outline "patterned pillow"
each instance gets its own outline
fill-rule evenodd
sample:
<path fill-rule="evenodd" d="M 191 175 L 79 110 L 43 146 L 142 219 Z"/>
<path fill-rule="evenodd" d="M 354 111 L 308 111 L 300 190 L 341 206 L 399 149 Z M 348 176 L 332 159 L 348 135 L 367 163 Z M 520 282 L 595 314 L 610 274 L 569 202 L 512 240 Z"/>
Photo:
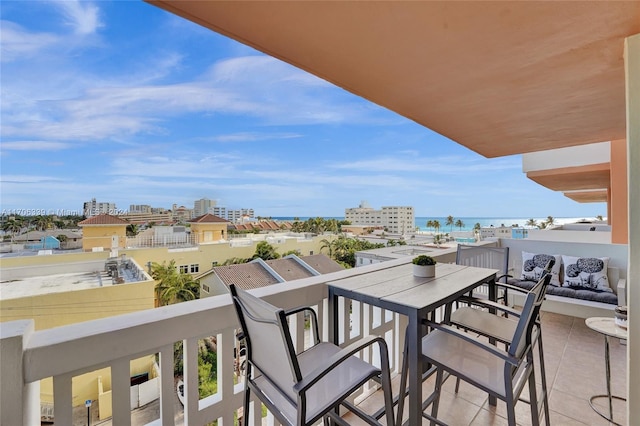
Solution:
<path fill-rule="evenodd" d="M 590 290 L 612 292 L 609 283 L 607 275 L 609 257 L 598 258 L 562 256 L 565 267 L 563 287 L 581 288 Z"/>
<path fill-rule="evenodd" d="M 549 260 L 554 259 L 555 263 L 552 268 L 551 272 L 552 276 L 550 281 L 550 285 L 555 286 L 561 286 L 559 275 L 561 264 L 561 255 L 535 254 L 522 251 L 522 272 L 521 279 L 524 280 L 537 282 L 542 275 L 542 273 Z"/>

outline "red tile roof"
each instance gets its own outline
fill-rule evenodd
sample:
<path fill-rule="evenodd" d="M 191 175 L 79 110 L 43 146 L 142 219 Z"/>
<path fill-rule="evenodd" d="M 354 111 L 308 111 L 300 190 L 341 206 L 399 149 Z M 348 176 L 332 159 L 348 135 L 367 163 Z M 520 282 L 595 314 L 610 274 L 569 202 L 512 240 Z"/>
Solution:
<path fill-rule="evenodd" d="M 266 261 L 267 264 L 279 275 L 286 281 L 290 281 L 310 277 L 314 275 L 311 272 L 295 260 L 291 258 L 285 258 L 281 259 L 275 259 Z"/>
<path fill-rule="evenodd" d="M 195 218 L 188 221 L 186 222 L 193 223 L 228 223 L 228 221 L 224 219 L 209 213 L 205 214 Z"/>
<path fill-rule="evenodd" d="M 325 274 L 346 269 L 341 265 L 324 254 L 318 254 L 316 255 L 302 256 L 304 257 L 299 258 L 304 262 L 310 266 L 321 274 Z"/>
<path fill-rule="evenodd" d="M 225 285 L 234 284 L 243 289 L 253 289 L 263 287 L 269 285 L 278 283 L 278 280 L 272 275 L 259 263 L 247 263 L 243 264 L 239 264 L 226 266 L 214 267 L 213 269 L 217 275 Z"/>
<path fill-rule="evenodd" d="M 130 223 L 125 220 L 118 217 L 107 214 L 98 214 L 100 215 L 93 216 L 89 218 L 78 223 L 79 226 L 94 225 L 127 225 Z"/>

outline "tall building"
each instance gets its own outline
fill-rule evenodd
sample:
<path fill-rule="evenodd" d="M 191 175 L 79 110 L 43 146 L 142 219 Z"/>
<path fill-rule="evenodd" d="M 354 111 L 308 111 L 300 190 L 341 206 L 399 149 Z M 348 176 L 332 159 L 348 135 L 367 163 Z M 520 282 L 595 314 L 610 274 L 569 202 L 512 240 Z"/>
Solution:
<path fill-rule="evenodd" d="M 139 205 L 132 204 L 129 208 L 129 213 L 143 213 L 148 214 L 152 212 L 152 207 L 149 205 Z"/>
<path fill-rule="evenodd" d="M 92 198 L 91 201 L 85 202 L 83 205 L 83 212 L 86 217 L 90 217 L 95 216 L 101 214 L 107 214 L 114 215 L 118 214 L 117 209 L 115 203 L 97 202 L 95 198 Z"/>
<path fill-rule="evenodd" d="M 211 200 L 207 198 L 202 198 L 194 202 L 194 207 L 193 211 L 194 217 L 198 217 L 208 213 L 217 214 L 213 212 L 213 208 L 217 205 L 215 200 Z"/>
<path fill-rule="evenodd" d="M 366 201 L 362 201 L 359 207 L 345 209 L 345 219 L 355 225 L 382 227 L 389 233 L 402 235 L 415 233 L 415 219 L 413 206 L 384 206 L 379 210 L 372 209 Z"/>
<path fill-rule="evenodd" d="M 241 209 L 228 209 L 225 207 L 217 206 L 212 208 L 211 213 L 218 217 L 223 218 L 231 222 L 241 222 L 245 219 L 254 217 L 254 210 L 245 208 Z"/>

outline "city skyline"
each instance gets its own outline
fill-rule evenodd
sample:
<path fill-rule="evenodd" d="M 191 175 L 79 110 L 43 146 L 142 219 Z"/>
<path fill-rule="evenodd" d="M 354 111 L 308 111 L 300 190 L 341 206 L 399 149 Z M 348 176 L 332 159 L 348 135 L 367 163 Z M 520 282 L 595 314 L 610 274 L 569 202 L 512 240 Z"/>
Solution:
<path fill-rule="evenodd" d="M 278 60 L 142 2 L 33 2 L 3 1 L 2 7 L 2 146 L 0 150 L 2 210 L 79 210 L 88 199 L 115 203 L 120 209 L 135 203 L 167 208 L 174 204 L 192 207 L 194 199 L 209 198 L 231 209 L 250 207 L 260 216 L 343 217 L 345 208 L 355 207 L 364 199 L 375 207 L 413 205 L 417 217 L 460 215 L 464 217 L 593 217 L 606 214 L 606 203 L 580 204 L 528 180 L 522 171 L 520 155 L 487 159 L 434 132 Z"/>

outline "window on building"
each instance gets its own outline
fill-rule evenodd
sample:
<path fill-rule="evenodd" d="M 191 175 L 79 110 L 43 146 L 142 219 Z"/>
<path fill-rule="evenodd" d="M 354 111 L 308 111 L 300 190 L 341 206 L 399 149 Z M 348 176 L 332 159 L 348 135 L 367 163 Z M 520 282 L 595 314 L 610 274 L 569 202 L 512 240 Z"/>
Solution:
<path fill-rule="evenodd" d="M 191 273 L 195 273 L 199 272 L 199 264 L 193 264 L 191 265 L 190 266 L 190 271 Z"/>
<path fill-rule="evenodd" d="M 315 252 L 311 251 L 310 250 L 309 255 L 313 255 L 314 253 Z"/>
<path fill-rule="evenodd" d="M 180 273 L 189 273 L 189 266 L 187 265 L 180 265 L 179 268 Z"/>
<path fill-rule="evenodd" d="M 218 266 L 218 262 L 217 261 L 213 261 L 212 263 L 212 267 L 214 267 Z"/>
<path fill-rule="evenodd" d="M 205 292 L 210 293 L 210 289 L 208 285 L 203 284 L 202 287 Z"/>

